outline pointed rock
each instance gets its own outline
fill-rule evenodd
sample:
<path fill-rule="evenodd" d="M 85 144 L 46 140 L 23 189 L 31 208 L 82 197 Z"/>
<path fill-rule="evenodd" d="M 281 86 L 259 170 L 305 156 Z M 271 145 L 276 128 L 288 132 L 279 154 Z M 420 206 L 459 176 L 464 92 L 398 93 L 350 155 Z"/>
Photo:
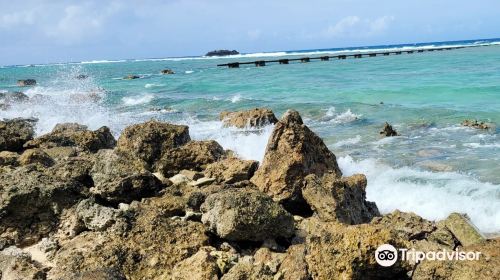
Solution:
<path fill-rule="evenodd" d="M 303 180 L 307 175 L 312 174 L 319 176 L 331 171 L 337 177 L 341 177 L 341 172 L 338 166 L 335 155 L 331 152 L 321 139 L 304 124 L 301 117 L 297 111 L 289 110 L 285 114 L 281 120 L 276 124 L 267 146 L 265 156 L 261 165 L 251 180 L 260 190 L 270 195 L 273 199 L 282 203 L 286 208 L 290 210 L 300 206 L 303 202 L 302 193 Z"/>

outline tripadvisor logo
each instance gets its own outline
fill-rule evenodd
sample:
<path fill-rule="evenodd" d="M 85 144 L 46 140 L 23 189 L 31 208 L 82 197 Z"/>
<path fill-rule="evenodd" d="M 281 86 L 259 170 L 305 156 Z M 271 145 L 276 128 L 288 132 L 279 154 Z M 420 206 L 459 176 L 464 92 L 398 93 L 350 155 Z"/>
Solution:
<path fill-rule="evenodd" d="M 384 244 L 380 246 L 379 246 L 375 252 L 375 258 L 378 264 L 385 267 L 392 266 L 397 260 L 397 252 L 396 248 L 389 244 Z"/>
<path fill-rule="evenodd" d="M 418 263 L 423 260 L 436 261 L 454 260 L 461 261 L 468 261 L 479 260 L 481 252 L 469 251 L 469 252 L 454 250 L 456 251 L 443 249 L 438 251 L 430 251 L 426 252 L 418 251 L 412 248 L 412 249 L 401 248 L 397 249 L 393 246 L 389 244 L 380 245 L 375 252 L 375 259 L 378 264 L 382 266 L 387 267 L 394 265 L 398 259 L 399 254 L 401 261 L 407 261 L 413 263 Z"/>

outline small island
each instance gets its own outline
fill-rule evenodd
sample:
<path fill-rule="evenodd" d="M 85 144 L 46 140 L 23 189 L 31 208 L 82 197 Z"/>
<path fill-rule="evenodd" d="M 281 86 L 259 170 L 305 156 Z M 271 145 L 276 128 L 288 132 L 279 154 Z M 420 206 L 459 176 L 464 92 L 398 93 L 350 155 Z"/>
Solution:
<path fill-rule="evenodd" d="M 223 56 L 234 55 L 238 55 L 239 53 L 238 51 L 234 50 L 216 50 L 208 52 L 205 56 Z"/>

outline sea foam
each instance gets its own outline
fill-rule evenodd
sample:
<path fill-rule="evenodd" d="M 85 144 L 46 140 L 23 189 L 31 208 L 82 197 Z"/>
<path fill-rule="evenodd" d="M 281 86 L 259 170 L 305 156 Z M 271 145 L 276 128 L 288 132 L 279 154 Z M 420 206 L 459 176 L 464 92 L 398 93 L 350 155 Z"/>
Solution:
<path fill-rule="evenodd" d="M 481 182 L 467 175 L 451 172 L 436 172 L 422 171 L 408 167 L 394 168 L 373 159 L 368 159 L 357 161 L 348 156 L 338 158 L 339 165 L 345 176 L 357 173 L 362 173 L 366 175 L 368 180 L 367 193 L 367 199 L 375 202 L 382 213 L 388 213 L 398 209 L 402 211 L 413 212 L 429 220 L 440 220 L 445 218 L 452 212 L 466 213 L 480 230 L 485 233 L 492 233 L 500 231 L 500 186 L 489 183 Z"/>

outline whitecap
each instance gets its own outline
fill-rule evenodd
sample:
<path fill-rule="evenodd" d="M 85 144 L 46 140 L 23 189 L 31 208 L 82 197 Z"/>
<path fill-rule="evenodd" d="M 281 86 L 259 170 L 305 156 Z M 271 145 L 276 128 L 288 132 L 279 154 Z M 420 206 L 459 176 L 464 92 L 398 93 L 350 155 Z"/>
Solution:
<path fill-rule="evenodd" d="M 144 87 L 147 88 L 160 87 L 165 85 L 161 84 L 148 83 L 147 85 L 146 83 Z"/>
<path fill-rule="evenodd" d="M 126 62 L 126 60 L 92 60 L 90 61 L 83 61 L 79 63 L 84 64 L 98 64 L 111 63 L 115 63 Z"/>
<path fill-rule="evenodd" d="M 327 117 L 334 117 L 336 113 L 336 108 L 332 106 L 333 107 L 329 107 L 326 112 L 325 115 Z"/>
<path fill-rule="evenodd" d="M 185 74 L 190 74 L 195 72 L 191 70 L 190 70 L 186 71 L 185 70 Z"/>
<path fill-rule="evenodd" d="M 332 119 L 330 121 L 334 123 L 340 124 L 343 123 L 347 123 L 356 121 L 360 119 L 362 115 L 360 114 L 353 114 L 349 108 L 348 110 L 342 113 L 337 115 Z"/>
<path fill-rule="evenodd" d="M 150 102 L 154 99 L 154 95 L 150 94 L 145 94 L 143 95 L 137 96 L 133 96 L 123 97 L 122 100 L 123 104 L 128 106 L 132 106 L 149 103 Z"/>
<path fill-rule="evenodd" d="M 236 103 L 242 100 L 242 96 L 239 94 L 237 94 L 233 96 L 230 100 L 232 103 Z"/>
<path fill-rule="evenodd" d="M 464 146 L 475 149 L 478 148 L 500 148 L 500 143 L 485 144 L 477 143 L 465 143 Z"/>
<path fill-rule="evenodd" d="M 332 146 L 338 148 L 340 147 L 351 146 L 356 144 L 360 142 L 362 138 L 361 137 L 360 135 L 356 135 L 355 137 L 346 139 L 338 141 Z"/>

